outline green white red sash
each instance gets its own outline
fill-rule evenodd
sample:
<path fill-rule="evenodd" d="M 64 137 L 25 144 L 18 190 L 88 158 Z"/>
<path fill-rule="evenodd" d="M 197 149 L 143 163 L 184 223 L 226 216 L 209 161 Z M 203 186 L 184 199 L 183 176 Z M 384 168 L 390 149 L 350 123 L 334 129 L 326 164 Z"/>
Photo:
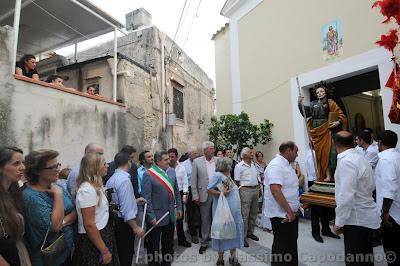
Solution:
<path fill-rule="evenodd" d="M 175 189 L 174 183 L 168 176 L 165 172 L 156 166 L 152 166 L 151 168 L 147 169 L 147 172 L 159 182 L 171 195 L 174 200 L 174 209 L 176 210 L 177 207 L 175 197 L 177 191 Z M 173 220 L 175 223 L 176 218 L 175 211 L 172 215 Z"/>

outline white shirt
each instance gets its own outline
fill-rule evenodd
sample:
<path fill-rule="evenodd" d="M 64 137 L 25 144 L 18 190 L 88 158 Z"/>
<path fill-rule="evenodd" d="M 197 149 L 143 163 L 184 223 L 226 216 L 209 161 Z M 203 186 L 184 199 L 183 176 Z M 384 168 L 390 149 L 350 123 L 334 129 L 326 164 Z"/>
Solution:
<path fill-rule="evenodd" d="M 335 173 L 335 181 L 336 215 L 335 224 L 340 227 L 347 225 L 353 225 L 376 229 L 380 227 L 380 219 L 376 212 L 376 204 L 373 199 L 372 195 L 374 188 L 373 170 L 367 161 L 359 152 L 352 148 L 338 154 L 337 159 L 337 167 Z"/>
<path fill-rule="evenodd" d="M 78 219 L 78 234 L 85 234 L 86 232 L 85 228 L 84 228 L 82 215 L 81 208 L 87 208 L 95 206 L 95 221 L 97 229 L 100 230 L 104 228 L 107 224 L 109 217 L 109 207 L 108 202 L 106 196 L 103 191 L 100 200 L 97 194 L 95 189 L 89 182 L 83 182 L 79 188 L 76 195 L 76 207 Z"/>
<path fill-rule="evenodd" d="M 378 162 L 379 158 L 378 156 L 379 150 L 378 144 L 375 142 L 368 146 L 369 147 L 365 150 L 363 149 L 359 150 L 364 157 L 369 163 L 373 169 L 375 168 Z"/>
<path fill-rule="evenodd" d="M 238 163 L 235 167 L 234 172 L 234 177 L 235 181 L 239 181 L 241 186 L 253 186 L 258 185 L 259 181 L 258 183 L 259 172 L 255 166 L 253 162 L 249 165 L 242 160 L 242 161 Z"/>
<path fill-rule="evenodd" d="M 179 191 L 188 192 L 188 176 L 185 168 L 184 165 L 177 162 L 177 164 L 175 168 L 177 182 L 179 190 Z"/>
<path fill-rule="evenodd" d="M 264 197 L 265 203 L 265 213 L 267 217 L 271 218 L 276 217 L 285 218 L 287 213 L 275 199 L 270 190 L 270 185 L 277 184 L 281 185 L 281 189 L 284 196 L 289 205 L 293 212 L 297 212 L 299 208 L 300 204 L 299 199 L 299 181 L 294 169 L 292 168 L 287 159 L 278 154 L 268 165 L 264 173 L 265 177 L 264 181 L 265 189 Z"/>
<path fill-rule="evenodd" d="M 215 173 L 216 166 L 214 157 L 212 157 L 209 161 L 204 157 L 206 167 L 208 175 L 209 180 L 211 180 L 211 179 Z"/>
<path fill-rule="evenodd" d="M 191 183 L 192 167 L 192 163 L 194 162 L 189 159 L 188 159 L 183 162 L 183 166 L 184 166 L 188 177 L 188 181 L 189 187 Z"/>
<path fill-rule="evenodd" d="M 312 154 L 312 150 L 310 150 L 307 152 L 305 165 L 306 169 L 307 179 L 309 181 L 314 181 L 318 178 L 316 176 L 314 160 Z M 315 155 L 315 151 L 313 151 L 314 155 L 314 158 L 316 158 Z"/>
<path fill-rule="evenodd" d="M 389 210 L 389 215 L 395 220 L 397 224 L 400 224 L 400 152 L 393 148 L 382 151 L 379 154 L 379 160 L 377 165 L 375 169 L 376 193 L 377 197 L 377 212 L 380 216 L 384 197 L 385 198 L 392 199 L 393 201 L 391 206 Z"/>

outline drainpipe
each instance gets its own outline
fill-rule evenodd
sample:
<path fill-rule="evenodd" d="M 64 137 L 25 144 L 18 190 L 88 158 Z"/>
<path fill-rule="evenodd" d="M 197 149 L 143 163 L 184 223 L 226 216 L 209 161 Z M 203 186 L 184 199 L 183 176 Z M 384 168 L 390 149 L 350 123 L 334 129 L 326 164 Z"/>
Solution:
<path fill-rule="evenodd" d="M 14 39 L 13 48 L 11 69 L 11 75 L 14 75 L 15 71 L 16 59 L 18 43 L 19 29 L 20 20 L 21 4 L 21 0 L 16 0 L 15 3 L 14 23 L 13 25 L 14 27 Z"/>
<path fill-rule="evenodd" d="M 114 56 L 113 79 L 113 94 L 112 92 L 113 101 L 116 102 L 117 98 L 117 65 L 118 61 L 117 48 L 117 29 L 115 26 L 114 31 Z"/>
<path fill-rule="evenodd" d="M 166 111 L 166 104 L 165 100 L 166 94 L 166 85 L 165 64 L 165 34 L 161 32 L 160 31 L 161 49 L 161 77 L 162 87 L 161 85 L 162 91 L 162 127 L 163 137 L 166 143 L 167 141 L 167 132 L 166 127 L 167 129 L 167 123 L 166 118 L 167 120 Z"/>

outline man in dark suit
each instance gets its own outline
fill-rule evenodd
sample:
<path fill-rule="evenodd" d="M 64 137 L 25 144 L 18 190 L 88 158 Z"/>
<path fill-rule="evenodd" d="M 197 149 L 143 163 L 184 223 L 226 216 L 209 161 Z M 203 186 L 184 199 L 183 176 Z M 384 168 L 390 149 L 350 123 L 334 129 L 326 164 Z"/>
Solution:
<path fill-rule="evenodd" d="M 174 227 L 177 219 L 182 218 L 182 205 L 174 169 L 169 168 L 169 156 L 167 152 L 162 152 L 154 154 L 154 159 L 155 165 L 149 168 L 143 177 L 141 189 L 141 194 L 145 199 L 148 205 L 147 206 L 146 220 L 148 230 L 156 224 L 165 213 L 169 213 L 147 236 L 148 243 L 147 250 L 148 265 L 171 265 L 173 254 L 173 244 Z M 159 248 L 161 238 L 161 258 L 159 258 Z"/>
<path fill-rule="evenodd" d="M 140 197 L 138 189 L 137 167 L 137 166 L 135 162 L 134 163 L 134 158 L 136 151 L 134 147 L 129 145 L 125 145 L 120 151 L 122 153 L 126 153 L 130 155 L 130 160 L 131 158 L 132 165 L 129 171 L 130 177 L 131 177 L 131 181 L 134 191 L 135 197 L 138 198 Z M 107 174 L 103 181 L 104 184 L 106 184 L 108 180 L 114 173 L 116 169 L 116 166 L 114 161 L 111 162 L 107 164 L 109 165 L 108 169 Z"/>

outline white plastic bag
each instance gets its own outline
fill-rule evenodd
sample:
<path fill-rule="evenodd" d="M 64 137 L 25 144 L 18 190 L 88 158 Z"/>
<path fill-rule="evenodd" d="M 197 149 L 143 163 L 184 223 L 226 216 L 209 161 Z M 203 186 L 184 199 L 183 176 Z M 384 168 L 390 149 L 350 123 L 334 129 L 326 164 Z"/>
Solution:
<path fill-rule="evenodd" d="M 236 225 L 230 210 L 226 197 L 221 193 L 218 200 L 218 205 L 214 215 L 213 220 L 211 227 L 211 239 L 232 239 L 236 238 Z"/>

